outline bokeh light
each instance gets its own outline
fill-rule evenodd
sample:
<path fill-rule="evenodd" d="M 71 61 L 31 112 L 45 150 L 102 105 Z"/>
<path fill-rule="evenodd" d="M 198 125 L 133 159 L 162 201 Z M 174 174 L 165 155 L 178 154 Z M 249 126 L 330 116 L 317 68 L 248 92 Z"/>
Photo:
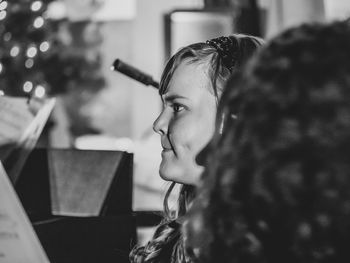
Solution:
<path fill-rule="evenodd" d="M 4 1 L 0 3 L 0 10 L 5 10 L 6 9 L 8 4 L 7 5 L 7 1 Z"/>
<path fill-rule="evenodd" d="M 37 52 L 37 48 L 33 46 L 32 46 L 28 48 L 27 51 L 27 56 L 30 58 L 32 58 L 36 56 Z"/>
<path fill-rule="evenodd" d="M 35 12 L 36 11 L 40 10 L 40 9 L 42 6 L 42 1 L 34 1 L 31 6 L 31 10 Z"/>
<path fill-rule="evenodd" d="M 30 68 L 32 68 L 34 64 L 34 60 L 32 59 L 27 59 L 25 62 L 25 67 L 29 69 Z"/>
<path fill-rule="evenodd" d="M 44 97 L 46 92 L 45 88 L 41 85 L 37 85 L 35 89 L 34 95 L 39 98 L 43 98 Z"/>
<path fill-rule="evenodd" d="M 38 17 L 34 20 L 33 26 L 36 28 L 39 28 L 43 26 L 44 22 L 44 19 L 40 16 Z"/>
<path fill-rule="evenodd" d="M 10 41 L 12 37 L 12 34 L 10 32 L 6 32 L 3 37 L 4 41 Z"/>
<path fill-rule="evenodd" d="M 0 20 L 2 20 L 6 18 L 7 12 L 5 10 L 1 10 L 3 11 L 0 11 Z"/>
<path fill-rule="evenodd" d="M 26 81 L 23 86 L 23 91 L 28 93 L 32 91 L 33 87 L 33 83 L 30 81 Z"/>
<path fill-rule="evenodd" d="M 19 54 L 20 50 L 21 49 L 17 46 L 13 46 L 10 51 L 10 56 L 15 57 Z"/>
<path fill-rule="evenodd" d="M 46 52 L 49 48 L 50 47 L 49 42 L 45 41 L 41 43 L 39 47 L 40 51 L 42 52 Z"/>

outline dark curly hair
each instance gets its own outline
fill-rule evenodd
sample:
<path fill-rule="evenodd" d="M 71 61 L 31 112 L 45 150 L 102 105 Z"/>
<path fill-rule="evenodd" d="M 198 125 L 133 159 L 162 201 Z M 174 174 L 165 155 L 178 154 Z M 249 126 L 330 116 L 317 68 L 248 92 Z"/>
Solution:
<path fill-rule="evenodd" d="M 272 40 L 246 68 L 242 74 L 235 75 L 229 82 L 223 94 L 219 107 L 217 132 L 209 146 L 210 152 L 206 159 L 206 168 L 204 180 L 185 227 L 186 244 L 194 253 L 193 258 L 201 262 L 262 263 L 313 263 L 350 262 L 350 28 L 349 21 L 324 24 L 303 25 L 286 31 Z M 223 129 L 218 128 L 223 124 Z"/>

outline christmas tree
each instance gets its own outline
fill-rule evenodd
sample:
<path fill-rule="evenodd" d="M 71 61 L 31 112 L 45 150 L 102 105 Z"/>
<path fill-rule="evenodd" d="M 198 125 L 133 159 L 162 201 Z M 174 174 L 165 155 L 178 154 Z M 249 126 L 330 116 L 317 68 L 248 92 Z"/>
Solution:
<path fill-rule="evenodd" d="M 14 96 L 23 96 L 34 95 L 40 97 L 65 92 L 67 87 L 78 86 L 82 83 L 90 83 L 89 87 L 94 86 L 98 90 L 104 86 L 104 79 L 100 72 L 100 61 L 96 60 L 91 61 L 85 58 L 83 54 L 72 54 L 67 46 L 60 40 L 59 35 L 60 21 L 56 21 L 52 20 L 47 17 L 47 11 L 49 4 L 54 0 L 12 0 L 10 1 L 0 0 L 0 94 L 4 94 Z"/>

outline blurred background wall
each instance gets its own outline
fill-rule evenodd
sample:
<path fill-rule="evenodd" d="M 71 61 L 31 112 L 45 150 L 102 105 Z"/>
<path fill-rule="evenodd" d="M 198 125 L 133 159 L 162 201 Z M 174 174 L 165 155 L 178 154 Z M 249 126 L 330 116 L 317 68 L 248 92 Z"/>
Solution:
<path fill-rule="evenodd" d="M 74 147 L 96 149 L 115 149 L 132 151 L 135 155 L 134 176 L 135 180 L 134 209 L 145 210 L 161 210 L 163 194 L 167 184 L 158 177 L 158 167 L 160 160 L 160 145 L 159 136 L 152 131 L 152 125 L 160 110 L 161 104 L 157 90 L 138 83 L 121 74 L 109 70 L 115 58 L 119 58 L 159 80 L 163 67 L 168 57 L 164 15 L 176 9 L 187 10 L 209 8 L 223 8 L 232 13 L 235 19 L 241 15 L 244 10 L 251 10 L 255 5 L 260 10 L 258 22 L 262 37 L 269 38 L 289 27 L 305 22 L 321 22 L 344 18 L 350 15 L 350 1 L 346 0 L 215 0 L 127 0 L 44 0 L 38 1 L 16 0 L 10 1 L 0 0 L 0 31 L 1 41 L 0 71 L 1 93 L 19 95 L 23 95 L 43 89 L 57 97 L 57 103 L 52 120 L 50 131 L 50 146 L 61 148 Z M 21 38 L 15 39 L 15 33 L 19 28 L 18 21 L 10 19 L 24 13 L 32 25 L 24 25 L 20 32 Z M 50 43 L 52 52 L 39 50 L 39 44 L 46 42 Z M 10 79 L 8 73 L 12 70 L 20 73 L 17 79 Z M 244 32 L 244 24 L 242 28 L 232 27 L 232 31 Z M 207 37 L 212 37 L 220 33 L 213 29 Z M 46 77 L 41 73 L 51 69 Z M 26 78 L 34 78 L 29 85 Z M 244 22 L 251 23 L 254 16 Z M 38 46 L 34 54 L 31 48 Z M 24 46 L 16 48 L 17 42 Z M 29 67 L 31 62 L 38 66 Z M 40 32 L 33 38 L 33 32 Z M 22 16 L 22 23 L 27 23 Z M 27 41 L 22 37 L 27 35 Z M 178 48 L 173 47 L 172 52 Z"/>
<path fill-rule="evenodd" d="M 115 58 L 119 58 L 151 75 L 159 81 L 166 57 L 165 50 L 164 21 L 164 15 L 175 9 L 201 9 L 206 2 L 222 4 L 222 1 L 177 0 L 167 1 L 158 0 L 102 1 L 78 1 L 74 0 L 61 2 L 66 10 L 64 15 L 72 22 L 84 21 L 98 24 L 99 30 L 95 30 L 102 36 L 99 47 L 102 62 L 101 69 L 106 81 L 105 88 L 91 97 L 82 92 L 78 95 L 87 97 L 77 111 L 79 116 L 86 120 L 84 124 L 89 127 L 76 128 L 76 136 L 85 133 L 89 134 L 89 130 L 115 137 L 126 137 L 136 140 L 149 136 L 152 132 L 151 126 L 160 109 L 159 97 L 156 90 L 145 86 L 115 72 L 109 70 L 110 66 Z M 262 26 L 264 29 L 263 36 L 268 39 L 288 27 L 296 25 L 303 22 L 322 21 L 344 17 L 349 14 L 349 1 L 343 0 L 334 1 L 330 0 L 296 0 L 292 1 L 282 0 L 260 0 L 256 3 L 266 11 Z M 67 143 L 59 140 L 54 141 L 55 146 L 62 147 Z M 51 13 L 58 12 L 61 7 L 52 7 Z M 94 34 L 90 38 L 97 38 L 97 33 L 87 32 L 84 34 Z M 64 94 L 64 100 L 70 104 L 74 104 Z M 82 15 L 82 6 L 86 7 L 86 16 Z M 79 125 L 79 121 L 73 120 L 71 125 Z M 225 2 L 248 2 L 252 2 L 232 0 Z M 65 108 L 70 108 L 66 103 Z"/>

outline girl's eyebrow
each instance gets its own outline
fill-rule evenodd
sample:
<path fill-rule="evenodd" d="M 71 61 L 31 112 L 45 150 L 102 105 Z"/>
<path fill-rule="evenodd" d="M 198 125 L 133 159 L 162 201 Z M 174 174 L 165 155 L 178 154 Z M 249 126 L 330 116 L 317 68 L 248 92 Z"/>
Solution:
<path fill-rule="evenodd" d="M 188 100 L 188 98 L 187 97 L 176 94 L 172 94 L 174 95 L 168 95 L 162 96 L 162 101 L 165 102 L 172 102 L 177 99 L 184 99 Z"/>

